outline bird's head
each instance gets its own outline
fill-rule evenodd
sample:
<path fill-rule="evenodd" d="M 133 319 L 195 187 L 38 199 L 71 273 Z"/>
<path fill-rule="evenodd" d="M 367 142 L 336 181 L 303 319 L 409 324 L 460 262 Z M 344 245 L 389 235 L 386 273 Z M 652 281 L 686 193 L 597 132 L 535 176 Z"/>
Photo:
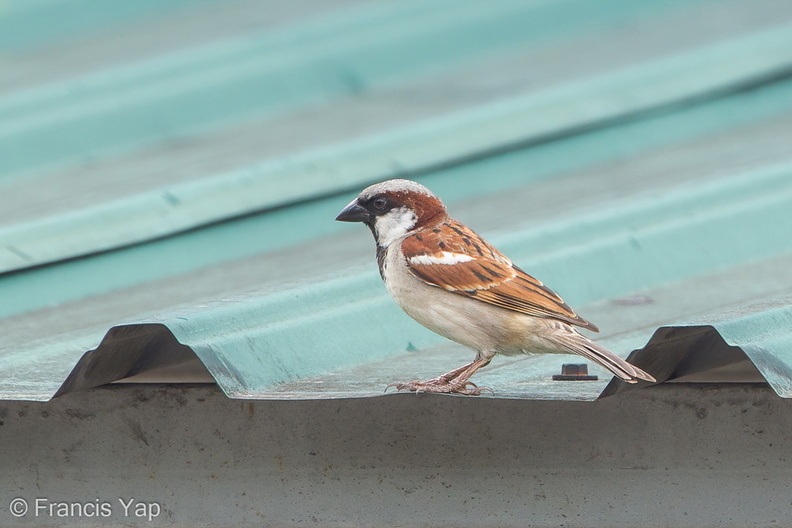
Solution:
<path fill-rule="evenodd" d="M 369 226 L 379 246 L 386 247 L 395 241 L 417 230 L 426 228 L 443 221 L 446 215 L 446 209 L 442 202 L 430 191 L 422 185 L 412 181 L 400 179 L 394 179 L 370 186 L 362 191 L 359 196 L 343 209 L 335 219 L 339 221 L 362 222 Z"/>

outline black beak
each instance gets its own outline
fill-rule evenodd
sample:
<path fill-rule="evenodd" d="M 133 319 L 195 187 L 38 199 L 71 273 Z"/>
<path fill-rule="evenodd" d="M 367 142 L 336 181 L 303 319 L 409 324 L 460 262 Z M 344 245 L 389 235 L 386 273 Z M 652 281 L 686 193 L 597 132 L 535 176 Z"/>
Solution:
<path fill-rule="evenodd" d="M 337 221 L 352 222 L 367 222 L 371 216 L 368 210 L 358 204 L 356 199 L 354 200 L 341 211 L 336 218 Z"/>

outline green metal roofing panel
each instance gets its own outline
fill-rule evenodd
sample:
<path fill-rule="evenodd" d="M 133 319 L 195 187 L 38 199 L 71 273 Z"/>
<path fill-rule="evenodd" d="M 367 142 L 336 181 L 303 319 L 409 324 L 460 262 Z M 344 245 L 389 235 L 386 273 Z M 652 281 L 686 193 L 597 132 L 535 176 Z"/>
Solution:
<path fill-rule="evenodd" d="M 4 227 L 0 232 L 3 245 L 1 269 L 8 271 L 148 240 L 232 217 L 286 205 L 406 173 L 420 173 L 520 145 L 614 121 L 634 118 L 636 114 L 704 96 L 709 92 L 742 90 L 764 82 L 792 67 L 788 54 L 792 29 L 786 28 L 734 43 L 625 72 L 618 73 L 512 100 L 502 101 L 352 142 L 284 159 L 278 159 L 225 173 L 162 187 L 155 190 L 82 207 Z M 6 135 L 17 140 L 19 135 L 12 126 L 4 129 Z M 7 153 L 20 150 L 13 145 L 5 146 Z M 716 64 L 721 67 L 705 69 L 701 64 Z M 27 138 L 23 144 L 35 143 Z"/>
<path fill-rule="evenodd" d="M 377 274 L 369 232 L 332 221 L 339 209 L 367 184 L 391 177 L 413 177 L 433 189 L 458 216 L 603 328 L 602 343 L 666 380 L 766 380 L 780 396 L 790 397 L 792 358 L 792 236 L 792 8 L 784 2 L 506 2 L 484 5 L 478 2 L 334 2 L 314 11 L 278 2 L 268 27 L 255 5 L 217 2 L 149 4 L 80 21 L 81 34 L 53 33 L 52 39 L 0 41 L 4 59 L 21 73 L 0 88 L 0 389 L 3 398 L 45 400 L 68 391 L 121 380 L 214 381 L 232 398 L 370 397 L 393 381 L 432 376 L 469 361 L 473 354 L 416 325 L 389 298 Z M 494 389 L 488 397 L 592 399 L 624 389 L 596 366 L 597 382 L 551 382 L 550 378 L 570 356 L 498 359 L 475 380 Z M 20 66 L 24 57 L 62 52 L 71 61 L 84 43 L 104 36 L 111 18 L 128 61 L 112 62 L 112 54 L 66 67 L 58 78 Z M 135 23 L 182 19 L 192 28 L 222 15 L 229 24 L 199 37 L 181 28 L 152 48 L 143 48 Z M 36 16 L 56 15 L 60 2 L 38 2 Z"/>
<path fill-rule="evenodd" d="M 662 57 L 630 67 L 607 72 L 479 106 L 305 154 L 271 160 L 228 172 L 163 186 L 161 176 L 156 188 L 97 203 L 76 202 L 74 207 L 57 212 L 64 200 L 54 200 L 55 215 L 50 211 L 20 223 L 19 218 L 31 204 L 24 201 L 6 210 L 7 220 L 0 224 L 0 270 L 11 270 L 136 243 L 237 216 L 284 205 L 405 173 L 416 173 L 612 121 L 634 118 L 635 114 L 759 85 L 792 71 L 792 63 L 788 51 L 792 42 L 792 27 L 782 26 Z M 110 141 L 128 123 L 135 144 L 165 140 L 165 136 L 148 137 L 137 122 L 149 118 L 158 131 L 170 130 L 169 115 L 188 120 L 177 127 L 200 131 L 198 110 L 217 113 L 230 121 L 237 112 L 261 117 L 252 100 L 279 104 L 296 93 L 287 87 L 282 95 L 265 93 L 259 84 L 251 83 L 250 99 L 236 94 L 232 88 L 207 80 L 227 77 L 211 70 L 213 66 L 226 69 L 231 64 L 257 75 L 260 68 L 279 82 L 286 78 L 317 90 L 327 89 L 327 80 L 306 80 L 283 69 L 296 63 L 246 40 L 244 47 L 234 41 L 233 52 L 203 50 L 133 66 L 131 72 L 102 72 L 95 78 L 80 78 L 33 91 L 7 95 L 0 102 L 0 144 L 7 164 L 16 156 L 30 156 L 19 161 L 28 170 L 63 148 L 72 156 L 102 156 L 101 141 Z M 327 51 L 322 36 L 305 36 L 306 28 L 288 29 L 285 43 L 267 33 L 263 38 L 276 49 L 293 49 L 295 42 L 315 42 L 323 54 Z M 470 43 L 469 18 L 464 18 L 445 41 L 455 43 L 455 60 L 464 60 Z M 468 17 L 481 25 L 476 35 L 492 33 L 492 46 L 502 46 L 503 27 L 495 22 L 492 30 L 480 18 L 481 3 L 473 3 Z M 373 20 L 341 17 L 338 37 L 349 40 L 349 24 L 357 24 L 369 31 Z M 126 91 L 142 91 L 142 100 L 166 106 L 167 110 L 139 106 L 134 94 L 124 98 Z M 352 58 L 370 47 L 361 35 L 346 51 Z M 399 7 L 404 23 L 414 24 L 415 10 L 427 7 Z M 211 100 L 193 100 L 182 92 L 192 89 L 206 91 Z M 305 66 L 316 76 L 317 49 L 311 48 Z M 533 20 L 537 14 L 523 1 L 513 7 Z M 173 76 L 185 89 L 169 89 L 163 75 Z M 325 34 L 333 24 L 310 24 L 311 30 Z M 513 13 L 505 7 L 497 11 L 501 21 L 512 18 Z M 448 6 L 431 4 L 438 16 L 448 14 Z M 49 138 L 46 129 L 54 127 L 64 139 Z M 399 26 L 392 31 L 403 39 L 411 35 Z M 403 54 L 403 40 L 388 44 Z M 623 12 L 610 23 L 620 23 L 630 12 Z M 201 74 L 192 81 L 184 68 Z M 12 175 L 17 169 L 9 165 L 0 169 Z M 262 64 L 262 56 L 277 63 L 273 66 Z M 445 55 L 436 59 L 448 67 L 449 59 Z M 378 26 L 377 39 L 389 32 Z M 400 64 L 392 69 L 410 75 Z M 227 104 L 238 105 L 238 111 L 222 107 Z M 437 22 L 429 19 L 426 28 L 434 28 Z M 393 21 L 392 7 L 384 18 Z M 534 35 L 523 27 L 519 35 Z M 460 18 L 467 11 L 454 7 Z M 17 192 L 13 182 L 7 192 Z"/>

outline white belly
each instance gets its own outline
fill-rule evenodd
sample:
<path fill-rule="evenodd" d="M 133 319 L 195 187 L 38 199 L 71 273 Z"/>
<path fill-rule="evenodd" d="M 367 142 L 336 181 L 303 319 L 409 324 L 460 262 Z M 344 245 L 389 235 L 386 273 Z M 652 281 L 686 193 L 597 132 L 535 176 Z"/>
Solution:
<path fill-rule="evenodd" d="M 531 344 L 532 336 L 541 322 L 536 319 L 427 284 L 412 274 L 404 263 L 398 262 L 400 241 L 389 246 L 384 261 L 383 279 L 391 295 L 404 311 L 423 326 L 447 338 L 478 351 L 493 353 L 498 352 L 509 355 L 532 351 L 545 352 L 536 348 L 545 348 L 543 340 Z"/>

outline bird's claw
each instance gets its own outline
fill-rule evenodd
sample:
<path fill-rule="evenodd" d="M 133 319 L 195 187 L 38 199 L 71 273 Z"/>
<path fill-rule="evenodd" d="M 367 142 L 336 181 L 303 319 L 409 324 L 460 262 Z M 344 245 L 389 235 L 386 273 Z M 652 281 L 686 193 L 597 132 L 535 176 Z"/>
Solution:
<path fill-rule="evenodd" d="M 474 383 L 469 381 L 461 382 L 448 381 L 441 378 L 435 378 L 430 380 L 424 381 L 415 380 L 410 382 L 395 382 L 388 385 L 385 390 L 394 386 L 399 392 L 405 390 L 413 392 L 425 392 L 470 395 L 473 396 L 479 396 L 483 390 L 493 391 L 488 387 L 479 387 Z"/>

